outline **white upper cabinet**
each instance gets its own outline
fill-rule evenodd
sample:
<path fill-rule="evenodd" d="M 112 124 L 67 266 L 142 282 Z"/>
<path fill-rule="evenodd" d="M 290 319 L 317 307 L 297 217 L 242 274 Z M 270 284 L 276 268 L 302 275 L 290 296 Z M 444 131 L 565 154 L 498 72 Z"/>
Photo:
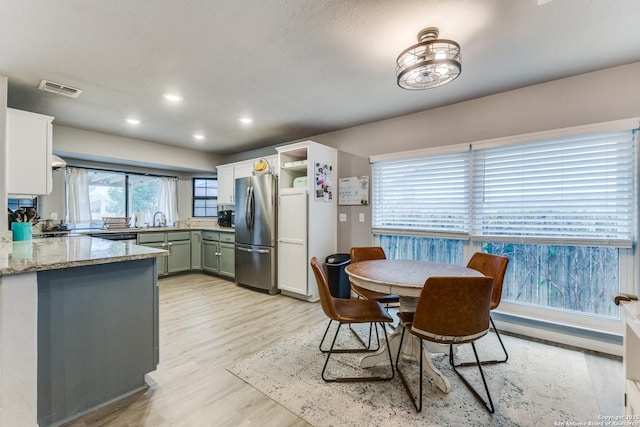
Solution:
<path fill-rule="evenodd" d="M 217 200 L 218 204 L 234 204 L 234 169 L 232 165 L 223 165 L 217 167 L 218 193 Z"/>
<path fill-rule="evenodd" d="M 50 194 L 52 190 L 52 168 L 51 164 L 52 152 L 52 125 L 53 117 L 8 108 L 6 129 L 7 141 L 7 194 L 14 196 L 33 196 Z"/>
<path fill-rule="evenodd" d="M 218 204 L 224 205 L 235 204 L 234 195 L 235 197 L 235 179 L 243 177 L 252 176 L 255 164 L 261 159 L 259 158 L 217 166 L 218 192 Z M 273 173 L 277 175 L 277 171 L 278 155 L 272 155 L 265 158 L 271 166 Z"/>

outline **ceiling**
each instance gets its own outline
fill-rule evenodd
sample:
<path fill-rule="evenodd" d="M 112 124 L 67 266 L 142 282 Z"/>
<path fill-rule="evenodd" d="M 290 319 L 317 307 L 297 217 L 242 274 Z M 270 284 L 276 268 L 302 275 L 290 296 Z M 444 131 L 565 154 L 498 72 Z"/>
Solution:
<path fill-rule="evenodd" d="M 304 138 L 317 134 L 428 109 L 595 70 L 640 61 L 640 1 L 636 0 L 161 0 L 0 0 L 0 74 L 9 77 L 8 106 L 55 116 L 55 124 L 217 153 L 225 155 Z M 429 26 L 439 27 L 441 38 L 453 39 L 462 46 L 463 74 L 451 84 L 424 91 L 406 91 L 395 83 L 395 59 L 402 50 L 415 43 L 418 31 Z M 36 89 L 42 78 L 84 90 L 77 100 Z M 161 97 L 165 92 L 177 92 L 184 97 L 180 103 L 171 103 Z M 136 117 L 142 122 L 134 126 L 124 121 L 126 117 Z M 245 115 L 255 119 L 249 126 L 238 122 Z M 207 136 L 200 142 L 191 137 L 197 131 Z"/>

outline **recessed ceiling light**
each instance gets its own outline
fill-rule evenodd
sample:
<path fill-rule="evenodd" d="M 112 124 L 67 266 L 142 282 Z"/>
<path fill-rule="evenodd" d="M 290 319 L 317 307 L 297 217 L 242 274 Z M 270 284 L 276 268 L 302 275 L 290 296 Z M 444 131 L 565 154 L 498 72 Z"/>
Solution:
<path fill-rule="evenodd" d="M 183 99 L 181 95 L 170 93 L 164 93 L 163 96 L 166 100 L 173 102 L 178 102 L 182 100 Z"/>
<path fill-rule="evenodd" d="M 251 124 L 253 121 L 253 119 L 249 117 L 243 117 L 239 119 L 240 122 L 244 124 Z"/>
<path fill-rule="evenodd" d="M 204 140 L 205 138 L 206 137 L 202 134 L 195 134 L 193 135 L 194 139 L 199 140 Z"/>
<path fill-rule="evenodd" d="M 129 124 L 136 125 L 140 124 L 141 123 L 140 120 L 133 118 L 127 118 L 126 120 Z"/>

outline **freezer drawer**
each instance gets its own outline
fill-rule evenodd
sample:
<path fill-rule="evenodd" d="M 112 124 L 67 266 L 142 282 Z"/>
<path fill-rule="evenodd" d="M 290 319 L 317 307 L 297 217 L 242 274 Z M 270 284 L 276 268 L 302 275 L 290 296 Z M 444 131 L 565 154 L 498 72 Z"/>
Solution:
<path fill-rule="evenodd" d="M 253 288 L 267 291 L 271 294 L 278 293 L 276 277 L 276 252 L 274 247 L 271 247 L 235 244 L 235 283 Z"/>

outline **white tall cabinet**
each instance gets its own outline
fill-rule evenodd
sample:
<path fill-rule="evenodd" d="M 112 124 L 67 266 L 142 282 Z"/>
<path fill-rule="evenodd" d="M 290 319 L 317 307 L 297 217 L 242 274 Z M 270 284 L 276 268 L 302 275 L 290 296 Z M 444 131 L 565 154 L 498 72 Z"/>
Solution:
<path fill-rule="evenodd" d="M 323 262 L 325 257 L 336 252 L 337 242 L 337 150 L 311 141 L 305 141 L 277 148 L 279 169 L 278 218 L 278 288 L 283 294 L 309 301 L 316 301 L 319 297 L 314 275 L 309 263 L 310 258 L 314 256 Z"/>

